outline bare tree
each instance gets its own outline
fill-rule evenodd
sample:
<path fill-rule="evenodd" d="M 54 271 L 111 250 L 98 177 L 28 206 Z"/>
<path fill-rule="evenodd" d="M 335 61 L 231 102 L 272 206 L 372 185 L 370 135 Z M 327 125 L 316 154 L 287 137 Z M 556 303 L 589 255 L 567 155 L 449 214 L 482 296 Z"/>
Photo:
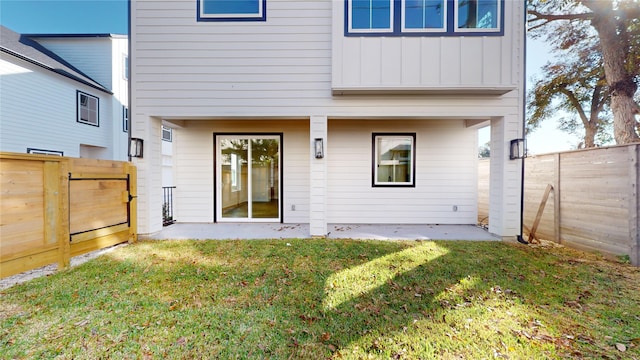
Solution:
<path fill-rule="evenodd" d="M 529 0 L 528 9 L 528 22 L 530 31 L 535 32 L 540 29 L 535 36 L 543 36 L 557 47 L 568 49 L 589 37 L 589 26 L 594 29 L 602 57 L 604 74 L 609 91 L 611 108 L 614 118 L 614 137 L 617 144 L 625 144 L 639 141 L 636 117 L 640 112 L 640 105 L 633 99 L 638 87 L 637 83 L 640 72 L 640 50 L 637 45 L 640 37 L 640 0 L 558 0 L 554 1 L 540 0 Z"/>

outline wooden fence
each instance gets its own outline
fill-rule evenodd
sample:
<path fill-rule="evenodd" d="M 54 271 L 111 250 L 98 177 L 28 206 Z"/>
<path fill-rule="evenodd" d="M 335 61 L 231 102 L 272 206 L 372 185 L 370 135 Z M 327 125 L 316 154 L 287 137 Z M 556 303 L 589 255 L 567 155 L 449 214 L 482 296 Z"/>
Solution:
<path fill-rule="evenodd" d="M 525 160 L 524 203 L 524 224 L 525 234 L 529 235 L 538 216 L 539 222 L 535 231 L 535 237 L 553 241 L 575 248 L 613 255 L 628 255 L 633 265 L 640 266 L 640 225 L 639 208 L 640 200 L 638 188 L 640 181 L 639 156 L 640 144 L 580 150 L 529 157 Z M 479 194 L 488 194 L 489 161 L 481 159 L 479 169 Z M 488 197 L 479 195 L 479 219 L 488 216 Z M 550 189 L 548 198 L 540 215 L 538 213 L 543 202 L 543 194 Z"/>
<path fill-rule="evenodd" d="M 0 279 L 5 277 L 56 262 L 59 269 L 68 268 L 71 257 L 127 241 L 136 242 L 136 168 L 127 162 L 121 162 L 40 155 L 0 153 Z"/>

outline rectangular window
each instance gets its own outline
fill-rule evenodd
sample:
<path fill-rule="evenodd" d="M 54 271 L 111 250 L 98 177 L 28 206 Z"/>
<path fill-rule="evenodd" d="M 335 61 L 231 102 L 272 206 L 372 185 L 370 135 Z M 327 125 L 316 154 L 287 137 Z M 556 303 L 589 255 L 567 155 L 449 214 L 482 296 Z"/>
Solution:
<path fill-rule="evenodd" d="M 345 20 L 344 18 L 345 36 L 500 36 L 504 34 L 504 20 L 502 15 L 505 0 L 344 0 Z"/>
<path fill-rule="evenodd" d="M 124 106 L 123 107 L 123 132 L 128 132 L 129 128 L 129 116 L 128 107 Z"/>
<path fill-rule="evenodd" d="M 162 126 L 162 140 L 169 142 L 172 142 L 172 128 Z"/>
<path fill-rule="evenodd" d="M 380 32 L 391 31 L 393 30 L 392 26 L 393 12 L 392 0 L 349 0 L 349 7 L 352 15 L 349 19 L 350 30 L 354 32 L 367 32 L 371 31 Z"/>
<path fill-rule="evenodd" d="M 415 186 L 415 133 L 395 134 L 377 134 L 373 133 L 373 169 L 372 173 L 373 181 L 373 186 Z"/>
<path fill-rule="evenodd" d="M 447 4 L 445 0 L 402 0 L 402 7 L 403 13 L 402 18 L 403 24 L 402 28 L 403 32 L 416 32 L 439 31 L 446 31 L 445 22 L 447 15 Z"/>
<path fill-rule="evenodd" d="M 63 152 L 61 151 L 51 150 L 39 149 L 31 148 L 27 148 L 27 153 L 30 154 L 49 155 L 59 156 L 63 156 Z"/>
<path fill-rule="evenodd" d="M 266 0 L 196 0 L 198 9 L 198 21 L 266 21 Z"/>
<path fill-rule="evenodd" d="M 129 80 L 129 59 L 127 55 L 123 55 L 123 77 L 125 80 Z"/>
<path fill-rule="evenodd" d="M 456 12 L 456 31 L 464 32 L 473 31 L 479 31 L 476 29 L 481 29 L 485 31 L 499 31 L 499 0 L 456 0 L 456 4 L 455 8 Z"/>
<path fill-rule="evenodd" d="M 80 91 L 77 91 L 77 122 L 78 122 L 95 126 L 99 126 L 99 100 L 98 98 Z"/>

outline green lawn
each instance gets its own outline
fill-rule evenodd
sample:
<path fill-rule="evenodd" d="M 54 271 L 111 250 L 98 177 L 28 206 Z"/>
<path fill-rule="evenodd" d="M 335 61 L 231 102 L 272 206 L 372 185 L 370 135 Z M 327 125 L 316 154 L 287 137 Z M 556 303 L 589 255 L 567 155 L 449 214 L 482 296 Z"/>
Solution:
<path fill-rule="evenodd" d="M 0 358 L 137 358 L 346 359 L 494 359 L 602 358 L 609 359 L 640 359 L 640 269 L 597 256 L 555 247 L 535 247 L 496 242 L 435 241 L 417 242 L 330 240 L 269 240 L 261 241 L 178 241 L 144 242 L 122 248 L 70 270 L 0 291 Z"/>

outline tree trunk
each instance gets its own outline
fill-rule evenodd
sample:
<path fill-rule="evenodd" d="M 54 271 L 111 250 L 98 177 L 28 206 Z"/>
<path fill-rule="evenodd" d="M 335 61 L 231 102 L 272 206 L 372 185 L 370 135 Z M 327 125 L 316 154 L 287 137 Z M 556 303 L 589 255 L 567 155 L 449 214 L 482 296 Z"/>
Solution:
<path fill-rule="evenodd" d="M 584 124 L 585 129 L 584 142 L 584 148 L 591 148 L 595 147 L 595 137 L 598 131 L 597 118 L 594 122 L 594 120 L 589 121 L 588 123 Z"/>
<path fill-rule="evenodd" d="M 603 57 L 605 75 L 611 94 L 611 107 L 614 117 L 614 137 L 617 144 L 626 144 L 636 142 L 640 140 L 636 131 L 636 123 L 635 116 L 640 110 L 633 98 L 637 85 L 625 67 L 626 53 L 625 49 L 629 44 L 620 40 L 616 27 L 616 19 L 613 13 L 612 2 L 599 0 L 590 0 L 583 3 L 595 13 L 591 23 L 598 33 Z"/>

